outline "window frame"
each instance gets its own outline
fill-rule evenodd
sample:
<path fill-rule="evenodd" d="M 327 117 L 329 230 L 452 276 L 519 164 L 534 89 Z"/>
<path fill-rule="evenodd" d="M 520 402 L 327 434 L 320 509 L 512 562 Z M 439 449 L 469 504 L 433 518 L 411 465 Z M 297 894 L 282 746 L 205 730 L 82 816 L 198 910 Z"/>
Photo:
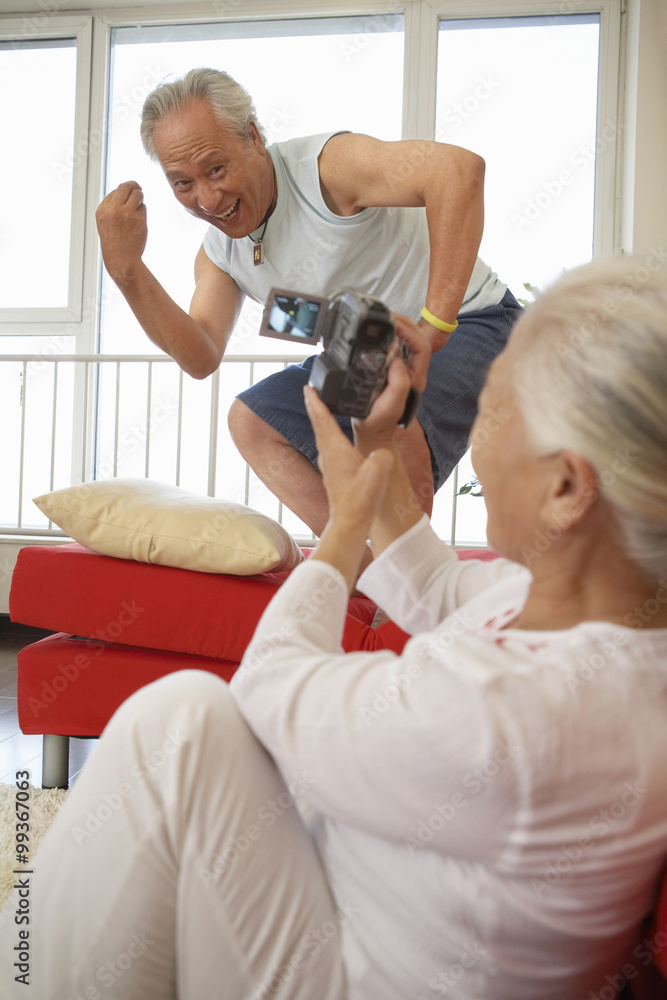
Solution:
<path fill-rule="evenodd" d="M 43 14 L 0 20 L 0 41 L 52 40 L 75 37 L 76 43 L 76 85 L 74 134 L 72 148 L 73 162 L 68 294 L 68 305 L 59 307 L 24 307 L 0 308 L 0 334 L 17 334 L 72 333 L 66 326 L 81 323 L 82 313 L 85 255 L 85 235 L 87 220 L 87 182 L 89 163 L 89 147 L 90 83 L 92 67 L 92 41 L 93 19 L 89 16 L 56 16 L 47 11 Z M 21 329 L 30 325 L 30 330 Z"/>
<path fill-rule="evenodd" d="M 560 4 L 545 0 L 504 0 L 501 11 L 494 0 L 479 0 L 469 5 L 463 0 L 423 0 L 422 7 L 419 57 L 423 68 L 419 104 L 415 111 L 423 137 L 432 138 L 435 133 L 438 30 L 440 20 L 468 20 L 520 16 L 545 16 L 554 18 L 554 23 L 558 23 L 559 15 L 600 14 L 600 28 L 596 136 L 600 138 L 601 126 L 609 119 L 617 123 L 620 108 L 619 95 L 621 64 L 621 26 L 622 0 L 561 0 Z M 620 251 L 620 230 L 621 166 L 624 136 L 620 133 L 620 141 L 606 142 L 596 157 L 593 232 L 593 257 L 609 255 Z"/>

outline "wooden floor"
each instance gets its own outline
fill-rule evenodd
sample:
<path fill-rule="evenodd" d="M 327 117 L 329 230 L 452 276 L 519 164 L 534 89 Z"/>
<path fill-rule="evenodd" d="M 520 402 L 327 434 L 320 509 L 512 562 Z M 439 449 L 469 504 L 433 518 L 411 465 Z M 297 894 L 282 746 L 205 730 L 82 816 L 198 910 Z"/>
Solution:
<path fill-rule="evenodd" d="M 51 633 L 10 622 L 8 615 L 0 615 L 0 783 L 14 784 L 17 770 L 29 770 L 31 774 L 30 781 L 33 786 L 40 787 L 42 780 L 42 736 L 28 735 L 21 733 L 18 718 L 17 693 L 17 654 L 21 648 Z M 71 785 L 87 759 L 96 741 L 72 738 L 70 743 L 69 778 Z"/>

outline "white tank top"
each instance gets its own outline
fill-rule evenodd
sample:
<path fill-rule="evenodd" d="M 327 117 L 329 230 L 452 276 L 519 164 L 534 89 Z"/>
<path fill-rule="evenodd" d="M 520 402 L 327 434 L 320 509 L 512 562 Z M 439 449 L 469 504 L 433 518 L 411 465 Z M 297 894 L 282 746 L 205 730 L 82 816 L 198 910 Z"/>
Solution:
<path fill-rule="evenodd" d="M 319 181 L 318 156 L 327 142 L 336 132 L 287 140 L 267 147 L 275 168 L 277 183 L 277 202 L 263 236 L 264 264 L 253 265 L 253 246 L 250 238 L 232 239 L 213 227 L 209 228 L 204 239 L 205 252 L 216 265 L 232 276 L 242 291 L 252 299 L 264 304 L 272 286 L 329 297 L 347 285 L 377 297 L 390 308 L 417 321 L 425 303 L 429 269 L 430 247 L 425 208 L 368 207 L 354 216 L 342 217 L 331 212 L 324 202 Z M 465 313 L 499 303 L 508 288 L 478 256 L 460 312 Z M 260 237 L 263 226 L 252 234 L 253 240 Z"/>

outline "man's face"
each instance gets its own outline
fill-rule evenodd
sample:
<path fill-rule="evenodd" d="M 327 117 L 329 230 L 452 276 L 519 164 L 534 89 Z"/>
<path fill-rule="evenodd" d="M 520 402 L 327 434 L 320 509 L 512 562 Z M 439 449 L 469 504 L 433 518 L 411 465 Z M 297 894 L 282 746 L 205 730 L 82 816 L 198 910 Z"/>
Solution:
<path fill-rule="evenodd" d="M 211 107 L 204 100 L 193 100 L 185 108 L 162 119 L 154 129 L 153 140 L 158 158 L 177 199 L 190 213 L 214 226 L 232 238 L 244 238 L 258 228 L 271 206 L 274 190 L 273 166 L 257 129 L 251 124 L 248 138 L 242 138 L 220 125 Z"/>

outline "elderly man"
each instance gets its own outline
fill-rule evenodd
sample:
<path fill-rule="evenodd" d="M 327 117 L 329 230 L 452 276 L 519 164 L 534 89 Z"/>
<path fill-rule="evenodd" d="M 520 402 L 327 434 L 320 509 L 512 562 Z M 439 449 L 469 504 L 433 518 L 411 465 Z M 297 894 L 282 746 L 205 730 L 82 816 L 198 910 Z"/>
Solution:
<path fill-rule="evenodd" d="M 503 347 L 521 307 L 495 273 L 477 256 L 483 228 L 483 160 L 457 146 L 427 141 L 383 142 L 362 134 L 331 133 L 290 140 L 267 147 L 250 95 L 224 72 L 197 68 L 180 80 L 157 87 L 143 106 L 141 133 L 145 150 L 160 163 L 179 203 L 210 226 L 195 260 L 196 288 L 187 314 L 168 295 L 142 261 L 147 235 L 146 209 L 140 184 L 129 180 L 110 193 L 98 208 L 97 221 L 105 265 L 150 339 L 194 378 L 205 378 L 219 366 L 246 295 L 264 303 L 272 285 L 328 296 L 349 285 L 380 298 L 392 309 L 419 321 L 420 344 L 415 343 L 414 384 L 425 390 L 418 418 L 401 433 L 400 446 L 416 497 L 428 513 L 435 493 L 464 452 L 485 370 Z M 314 436 L 304 408 L 303 395 L 313 358 L 268 378 L 240 394 L 230 407 L 229 426 L 237 448 L 262 481 L 319 536 L 327 522 L 328 503 L 317 466 Z M 304 264 L 318 264 L 302 289 Z M 340 420 L 350 438 L 349 420 Z"/>

